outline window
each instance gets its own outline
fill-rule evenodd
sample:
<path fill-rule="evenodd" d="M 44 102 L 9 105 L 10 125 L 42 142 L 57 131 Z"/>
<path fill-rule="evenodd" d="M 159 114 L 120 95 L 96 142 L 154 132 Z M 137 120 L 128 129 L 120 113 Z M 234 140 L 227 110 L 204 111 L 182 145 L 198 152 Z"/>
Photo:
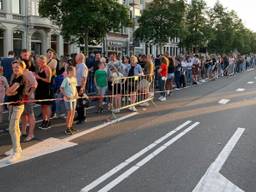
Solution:
<path fill-rule="evenodd" d="M 2 29 L 0 29 L 0 57 L 4 56 L 4 30 Z"/>
<path fill-rule="evenodd" d="M 17 54 L 15 55 L 19 55 L 22 49 L 22 38 L 23 34 L 22 31 L 14 31 L 13 36 L 13 46 L 14 52 Z"/>
<path fill-rule="evenodd" d="M 31 3 L 32 11 L 32 15 L 37 16 L 39 16 L 39 1 L 37 0 L 32 0 L 32 5 Z"/>
<path fill-rule="evenodd" d="M 57 35 L 53 34 L 55 35 L 51 35 L 51 48 L 55 50 L 56 52 L 57 48 L 57 43 L 58 39 Z"/>
<path fill-rule="evenodd" d="M 21 14 L 21 0 L 12 0 L 12 13 L 17 14 Z"/>
<path fill-rule="evenodd" d="M 33 51 L 36 55 L 40 55 L 42 52 L 42 37 L 40 33 L 39 32 L 35 32 L 35 34 L 34 32 L 31 38 L 31 47 L 32 53 Z"/>
<path fill-rule="evenodd" d="M 4 8 L 3 2 L 4 4 L 3 0 L 0 0 L 0 10 L 3 10 Z"/>

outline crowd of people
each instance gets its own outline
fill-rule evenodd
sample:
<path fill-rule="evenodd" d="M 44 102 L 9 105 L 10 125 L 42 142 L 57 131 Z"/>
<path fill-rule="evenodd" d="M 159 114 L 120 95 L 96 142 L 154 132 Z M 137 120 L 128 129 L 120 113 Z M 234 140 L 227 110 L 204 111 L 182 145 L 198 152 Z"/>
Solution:
<path fill-rule="evenodd" d="M 102 53 L 92 53 L 87 57 L 82 53 L 78 53 L 68 57 L 61 57 L 59 60 L 54 49 L 48 49 L 46 55 L 37 56 L 33 56 L 29 50 L 25 49 L 21 51 L 19 58 L 15 56 L 13 51 L 9 51 L 9 57 L 1 59 L 0 76 L 0 103 L 8 102 L 8 108 L 10 116 L 9 131 L 12 142 L 12 149 L 6 153 L 11 156 L 10 161 L 13 162 L 20 158 L 22 150 L 20 143 L 20 138 L 24 138 L 25 143 L 35 139 L 35 131 L 36 121 L 34 109 L 35 104 L 39 104 L 41 108 L 41 115 L 42 121 L 38 128 L 44 130 L 51 129 L 51 117 L 65 114 L 66 122 L 65 135 L 71 135 L 77 131 L 73 123 L 75 119 L 77 124 L 83 124 L 86 120 L 86 108 L 89 99 L 88 95 L 96 94 L 97 110 L 98 114 L 104 112 L 104 103 L 115 106 L 113 112 L 118 114 L 122 99 L 122 95 L 127 93 L 131 94 L 129 110 L 136 111 L 136 93 L 135 84 L 124 85 L 120 82 L 116 84 L 112 83 L 118 78 L 131 78 L 139 76 L 148 76 L 148 81 L 155 81 L 155 88 L 159 89 L 160 95 L 158 99 L 163 103 L 174 89 L 178 90 L 187 86 L 195 85 L 207 79 L 215 79 L 221 76 L 225 76 L 234 75 L 256 65 L 256 55 L 250 55 L 244 56 L 236 54 L 226 55 L 183 55 L 172 57 L 167 53 L 154 58 L 150 55 L 130 56 L 121 57 L 114 52 L 109 54 L 108 59 L 100 54 Z M 0 121 L 3 121 L 2 113 L 6 105 L 0 105 Z M 143 106 L 147 106 L 150 104 L 144 101 Z M 20 119 L 22 124 L 20 129 Z"/>

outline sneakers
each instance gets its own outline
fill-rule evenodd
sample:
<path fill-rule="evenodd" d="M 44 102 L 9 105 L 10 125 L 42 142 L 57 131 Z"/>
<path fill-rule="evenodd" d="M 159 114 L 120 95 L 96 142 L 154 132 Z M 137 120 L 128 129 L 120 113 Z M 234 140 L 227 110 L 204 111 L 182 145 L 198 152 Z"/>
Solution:
<path fill-rule="evenodd" d="M 41 124 L 40 124 L 38 128 L 41 129 L 45 126 L 46 121 L 44 119 Z"/>
<path fill-rule="evenodd" d="M 7 151 L 3 154 L 6 156 L 8 156 L 13 155 L 14 151 L 13 153 L 13 149 L 11 149 Z"/>
<path fill-rule="evenodd" d="M 158 99 L 160 102 L 163 98 L 163 96 L 160 96 Z"/>
<path fill-rule="evenodd" d="M 140 104 L 141 107 L 147 107 L 151 105 L 147 102 Z"/>
<path fill-rule="evenodd" d="M 49 120 L 47 121 L 43 121 L 41 125 L 40 124 L 39 129 L 43 130 L 47 130 L 51 128 L 51 124 Z"/>
<path fill-rule="evenodd" d="M 9 164 L 13 164 L 20 160 L 21 158 L 21 152 L 16 152 L 12 155 L 11 156 L 8 161 Z"/>
<path fill-rule="evenodd" d="M 114 113 L 120 113 L 120 109 L 115 109 L 111 111 Z"/>
<path fill-rule="evenodd" d="M 77 129 L 72 127 L 71 128 L 72 133 L 73 132 L 77 132 Z"/>
<path fill-rule="evenodd" d="M 166 97 L 162 97 L 160 100 L 161 102 L 166 101 Z"/>
<path fill-rule="evenodd" d="M 65 134 L 68 135 L 72 135 L 73 134 L 70 128 L 68 128 L 65 130 Z"/>
<path fill-rule="evenodd" d="M 25 142 L 29 142 L 35 139 L 35 136 L 33 135 L 31 136 L 27 136 L 24 141 Z"/>
<path fill-rule="evenodd" d="M 137 110 L 135 106 L 131 107 L 128 109 L 133 112 L 137 112 Z"/>

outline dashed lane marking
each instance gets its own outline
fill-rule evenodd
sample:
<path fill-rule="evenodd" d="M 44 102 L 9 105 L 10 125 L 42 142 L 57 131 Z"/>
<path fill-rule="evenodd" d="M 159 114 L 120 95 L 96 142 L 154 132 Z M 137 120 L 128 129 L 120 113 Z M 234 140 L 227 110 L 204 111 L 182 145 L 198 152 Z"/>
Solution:
<path fill-rule="evenodd" d="M 168 133 L 162 137 L 158 139 L 151 144 L 146 147 L 126 160 L 115 167 L 103 175 L 86 186 L 80 191 L 83 192 L 89 191 L 97 186 L 118 172 L 122 169 L 127 166 L 134 161 L 152 149 L 162 142 L 166 139 L 170 137 L 178 131 L 182 129 L 191 123 L 193 121 L 186 121 L 186 122 L 179 126 L 175 129 Z"/>
<path fill-rule="evenodd" d="M 155 157 L 157 156 L 171 145 L 177 141 L 193 129 L 201 123 L 197 122 L 196 122 L 180 133 L 173 138 L 168 141 L 164 144 L 159 147 L 155 150 L 140 161 L 135 165 L 130 168 L 119 176 L 104 187 L 103 188 L 98 191 L 100 192 L 105 192 L 109 191 L 120 183 L 124 180 L 126 179 L 132 174 L 151 160 Z M 81 190 L 81 192 L 86 192 L 92 189 L 88 188 L 88 186 Z M 162 140 L 161 137 L 160 140 Z M 166 135 L 165 137 L 167 137 Z"/>
<path fill-rule="evenodd" d="M 217 103 L 225 105 L 226 104 L 230 102 L 230 99 L 222 99 Z"/>
<path fill-rule="evenodd" d="M 244 92 L 246 90 L 243 88 L 239 88 L 235 90 L 238 92 Z"/>

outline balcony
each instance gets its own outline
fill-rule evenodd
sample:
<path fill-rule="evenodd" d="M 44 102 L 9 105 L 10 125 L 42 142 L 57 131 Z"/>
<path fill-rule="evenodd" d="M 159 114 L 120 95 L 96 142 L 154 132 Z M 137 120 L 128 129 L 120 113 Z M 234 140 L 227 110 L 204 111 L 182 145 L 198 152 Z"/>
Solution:
<path fill-rule="evenodd" d="M 40 17 L 38 16 L 28 16 L 28 24 L 34 26 L 42 27 L 51 28 L 54 26 L 53 24 L 49 19 Z"/>
<path fill-rule="evenodd" d="M 25 18 L 26 17 L 21 15 L 15 14 L 12 15 L 13 20 L 25 21 L 24 20 Z"/>
<path fill-rule="evenodd" d="M 6 18 L 6 13 L 4 12 L 0 12 L 0 18 Z"/>

